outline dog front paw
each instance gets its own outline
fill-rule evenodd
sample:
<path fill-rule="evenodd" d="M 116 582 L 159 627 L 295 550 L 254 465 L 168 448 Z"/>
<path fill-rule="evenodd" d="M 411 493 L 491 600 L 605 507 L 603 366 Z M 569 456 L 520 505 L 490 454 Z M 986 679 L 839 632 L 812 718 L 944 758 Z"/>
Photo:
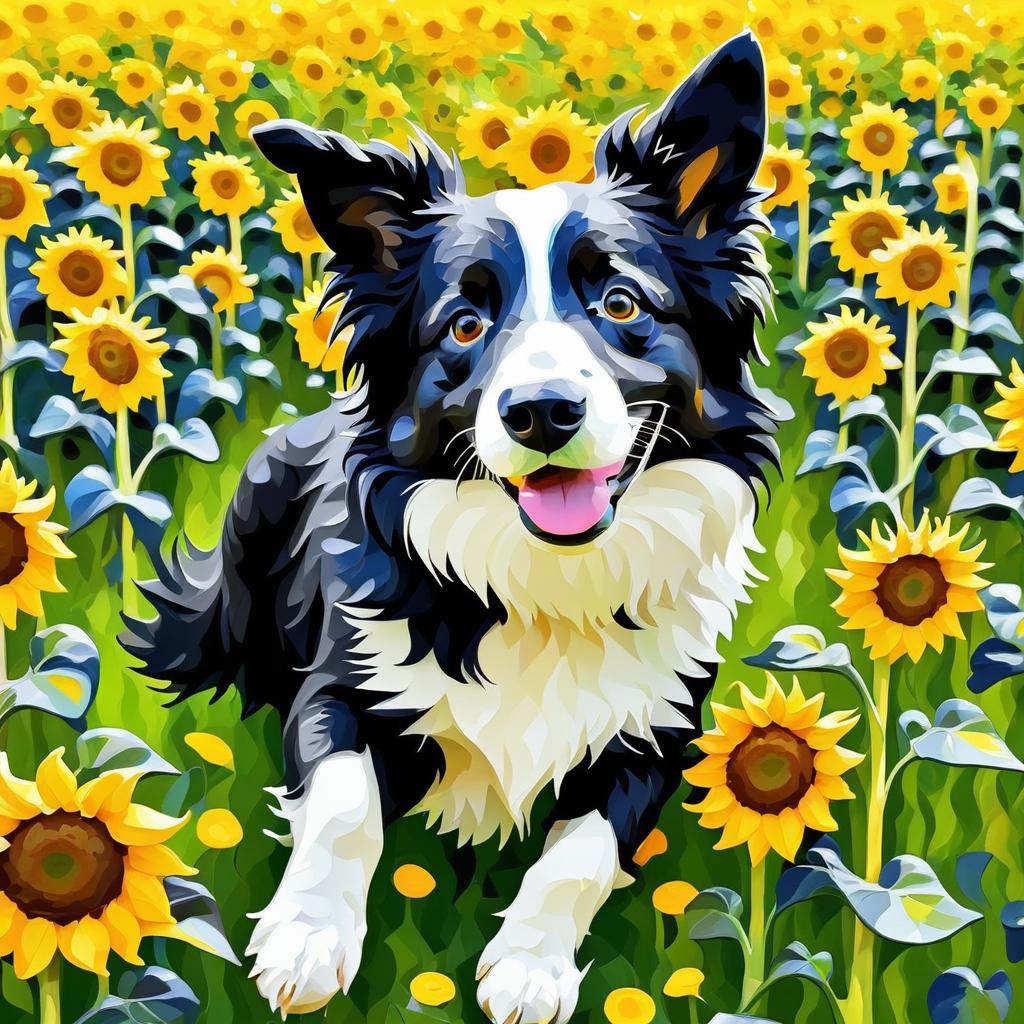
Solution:
<path fill-rule="evenodd" d="M 500 935 L 485 950 L 480 960 L 477 976 L 479 983 L 477 995 L 479 1005 L 490 1020 L 498 1024 L 563 1024 L 571 1017 L 577 1002 L 580 983 L 585 972 L 579 971 L 572 956 L 561 952 L 541 953 L 505 948 Z"/>
<path fill-rule="evenodd" d="M 333 907 L 330 915 L 313 919 L 305 914 L 301 903 L 281 900 L 280 895 L 260 914 L 246 953 L 256 958 L 251 975 L 263 997 L 267 999 L 272 1010 L 287 1013 L 306 1013 L 321 1009 L 339 990 L 346 993 L 359 968 L 366 924 L 345 905 Z"/>

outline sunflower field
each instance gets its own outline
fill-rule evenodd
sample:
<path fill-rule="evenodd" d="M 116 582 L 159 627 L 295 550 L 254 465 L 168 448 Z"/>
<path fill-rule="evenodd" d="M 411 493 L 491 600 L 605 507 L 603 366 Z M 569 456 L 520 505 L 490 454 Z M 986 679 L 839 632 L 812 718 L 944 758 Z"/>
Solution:
<path fill-rule="evenodd" d="M 269 1021 L 278 1018 L 247 977 L 248 914 L 267 904 L 288 852 L 271 808 L 280 777 L 280 724 L 266 709 L 242 721 L 237 695 L 167 708 L 116 642 L 122 612 L 147 613 L 137 582 L 179 534 L 209 548 L 246 459 L 267 432 L 325 405 L 345 384 L 344 337 L 330 341 L 333 311 L 319 312 L 326 255 L 292 182 L 259 157 L 248 131 L 278 115 L 406 147 L 416 124 L 461 158 L 473 191 L 587 178 L 600 129 L 624 110 L 658 104 L 706 52 L 748 27 L 766 51 L 770 141 L 761 172 L 777 307 L 763 331 L 756 383 L 776 396 L 781 457 L 759 520 L 761 585 L 730 638 L 692 768 L 636 856 L 640 878 L 611 897 L 579 955 L 590 966 L 573 1020 L 627 1024 L 759 1021 L 981 1024 L 1024 1019 L 1024 717 L 1016 713 L 1024 666 L 1024 369 L 1024 210 L 1020 134 L 1024 126 L 1024 11 L 1017 2 L 698 0 L 634 10 L 596 0 L 431 5 L 420 0 L 92 0 L 7 0 L 0 10 L 0 954 L 0 1022 L 13 1024 Z M 483 1021 L 474 996 L 476 960 L 544 837 L 461 850 L 411 817 L 388 830 L 361 970 L 350 992 L 310 1017 L 339 1024 Z"/>

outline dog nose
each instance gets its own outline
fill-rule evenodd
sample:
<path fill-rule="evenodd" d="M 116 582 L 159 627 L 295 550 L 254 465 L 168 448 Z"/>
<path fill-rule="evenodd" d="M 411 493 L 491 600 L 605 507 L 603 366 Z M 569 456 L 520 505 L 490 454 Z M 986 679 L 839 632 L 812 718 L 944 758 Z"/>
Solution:
<path fill-rule="evenodd" d="M 506 431 L 517 442 L 528 448 L 549 455 L 559 450 L 573 438 L 583 424 L 586 410 L 586 399 L 582 391 L 567 381 L 538 386 L 534 385 L 505 390 L 500 397 L 498 410 Z"/>

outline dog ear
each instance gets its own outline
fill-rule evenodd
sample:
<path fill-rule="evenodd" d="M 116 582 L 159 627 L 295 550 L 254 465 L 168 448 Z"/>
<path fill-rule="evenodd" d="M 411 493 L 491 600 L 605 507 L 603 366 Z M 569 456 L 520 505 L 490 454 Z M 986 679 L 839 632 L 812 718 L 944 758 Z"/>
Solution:
<path fill-rule="evenodd" d="M 420 147 L 405 153 L 386 143 L 374 141 L 362 146 L 339 133 L 318 130 L 292 119 L 272 120 L 253 128 L 250 136 L 269 161 L 297 178 L 303 199 L 315 229 L 336 254 L 332 266 L 343 274 L 374 271 L 386 275 L 399 270 L 402 247 L 415 235 L 417 216 L 445 193 L 460 188 L 458 170 L 436 144 L 423 134 L 419 135 Z"/>
<path fill-rule="evenodd" d="M 749 32 L 734 37 L 705 59 L 653 114 L 647 117 L 635 131 L 629 125 L 636 112 L 627 113 L 608 128 L 599 141 L 595 160 L 597 173 L 642 189 L 644 194 L 674 208 L 666 213 L 684 227 L 700 232 L 729 221 L 743 204 L 752 199 L 751 185 L 762 159 L 766 133 L 765 70 L 761 47 Z"/>

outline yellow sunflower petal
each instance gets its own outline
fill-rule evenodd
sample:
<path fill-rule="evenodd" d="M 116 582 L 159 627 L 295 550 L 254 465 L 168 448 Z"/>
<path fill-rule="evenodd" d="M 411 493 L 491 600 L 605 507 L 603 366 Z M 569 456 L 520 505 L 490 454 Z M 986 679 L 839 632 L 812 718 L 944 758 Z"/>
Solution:
<path fill-rule="evenodd" d="M 13 946 L 15 975 L 20 979 L 24 980 L 35 976 L 50 964 L 57 950 L 57 929 L 53 922 L 40 918 L 28 918 Z"/>
<path fill-rule="evenodd" d="M 127 862 L 130 867 L 142 873 L 159 877 L 196 875 L 198 871 L 184 862 L 174 851 L 163 845 L 143 846 L 130 847 L 127 854 Z"/>
<path fill-rule="evenodd" d="M 191 814 L 187 812 L 183 817 L 173 817 L 157 811 L 145 805 L 132 803 L 122 814 L 109 818 L 106 823 L 112 837 L 126 846 L 149 846 L 163 843 L 177 833 L 188 821 Z"/>
<path fill-rule="evenodd" d="M 77 809 L 77 787 L 74 774 L 63 761 L 64 747 L 59 747 L 52 751 L 38 766 L 36 774 L 36 782 L 41 798 L 50 807 L 71 811 Z"/>
<path fill-rule="evenodd" d="M 58 929 L 58 942 L 61 952 L 68 961 L 78 967 L 103 977 L 108 977 L 107 962 L 111 946 L 110 935 L 101 920 L 87 916 Z"/>
<path fill-rule="evenodd" d="M 860 764 L 864 759 L 864 755 L 839 746 L 835 746 L 824 750 L 817 751 L 814 758 L 814 767 L 817 772 L 833 776 L 839 776 Z"/>
<path fill-rule="evenodd" d="M 834 831 L 839 827 L 829 811 L 828 802 L 816 788 L 812 785 L 801 799 L 798 808 L 800 816 L 808 827 L 824 832 Z"/>
<path fill-rule="evenodd" d="M 167 923 L 174 921 L 165 889 L 161 881 L 155 877 L 129 868 L 125 871 L 121 900 L 140 922 Z"/>
<path fill-rule="evenodd" d="M 115 953 L 127 962 L 138 965 L 144 963 L 138 954 L 138 948 L 142 937 L 139 923 L 131 912 L 115 900 L 105 908 L 101 918 L 108 932 L 111 946 Z"/>
<path fill-rule="evenodd" d="M 728 754 L 714 754 L 706 757 L 682 773 L 683 779 L 692 786 L 700 788 L 709 788 L 724 784 L 726 780 L 726 767 L 728 763 Z"/>

